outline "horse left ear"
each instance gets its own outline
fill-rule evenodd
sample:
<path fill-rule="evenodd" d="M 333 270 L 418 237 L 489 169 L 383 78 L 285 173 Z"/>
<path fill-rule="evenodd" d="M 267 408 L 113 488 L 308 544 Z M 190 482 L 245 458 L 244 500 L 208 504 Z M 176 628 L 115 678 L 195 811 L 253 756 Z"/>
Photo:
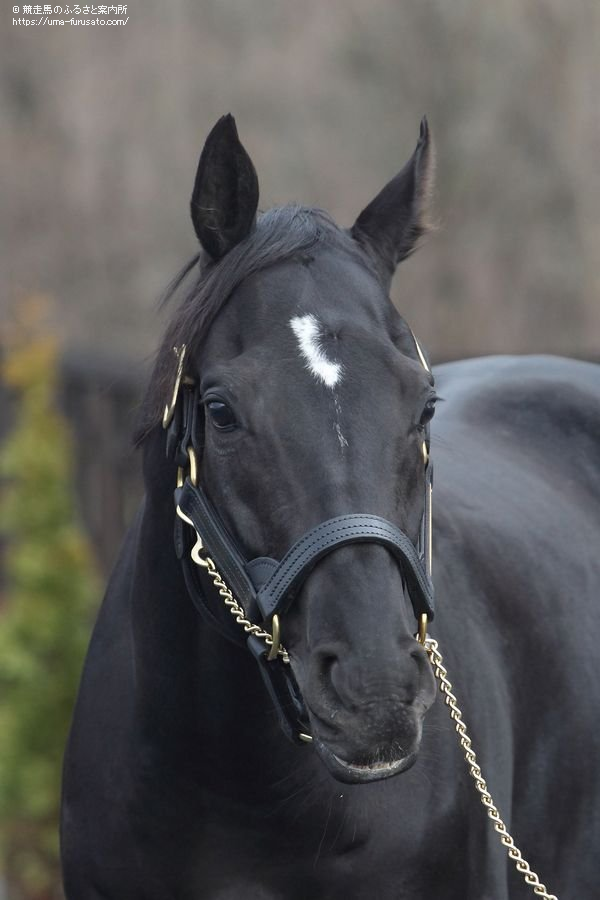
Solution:
<path fill-rule="evenodd" d="M 231 114 L 222 117 L 213 128 L 207 139 L 200 158 L 191 200 L 191 216 L 196 234 L 202 246 L 213 260 L 218 260 L 248 235 L 254 225 L 259 197 L 258 179 L 253 163 L 239 139 L 235 121 Z"/>
<path fill-rule="evenodd" d="M 419 140 L 413 155 L 395 178 L 391 180 L 361 213 L 351 230 L 352 236 L 363 245 L 376 260 L 386 280 L 392 276 L 398 264 L 415 250 L 421 237 L 432 228 L 427 219 L 429 200 L 432 189 L 435 163 L 434 150 L 426 117 L 421 120 Z"/>

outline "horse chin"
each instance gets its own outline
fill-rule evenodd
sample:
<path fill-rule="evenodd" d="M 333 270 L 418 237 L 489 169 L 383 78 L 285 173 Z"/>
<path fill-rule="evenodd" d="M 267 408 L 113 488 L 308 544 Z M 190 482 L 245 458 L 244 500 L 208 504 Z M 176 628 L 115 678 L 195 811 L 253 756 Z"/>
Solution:
<path fill-rule="evenodd" d="M 400 757 L 390 760 L 376 760 L 366 763 L 349 762 L 335 753 L 324 743 L 320 739 L 315 738 L 314 747 L 328 770 L 335 780 L 345 783 L 354 784 L 366 783 L 386 779 L 409 769 L 415 762 L 418 754 L 417 750 Z"/>

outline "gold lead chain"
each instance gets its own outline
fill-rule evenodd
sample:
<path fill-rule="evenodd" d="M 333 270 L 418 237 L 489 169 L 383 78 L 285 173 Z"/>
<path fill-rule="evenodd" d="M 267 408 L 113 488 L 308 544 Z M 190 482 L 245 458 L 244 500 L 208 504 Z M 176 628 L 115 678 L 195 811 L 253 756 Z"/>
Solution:
<path fill-rule="evenodd" d="M 469 769 L 482 803 L 491 819 L 503 845 L 507 850 L 508 855 L 527 884 L 532 887 L 535 894 L 547 900 L 557 900 L 556 896 L 549 893 L 519 851 L 500 816 L 487 787 L 469 737 L 455 696 L 452 691 L 452 684 L 448 679 L 442 656 L 438 649 L 438 642 L 426 636 L 424 643 L 446 704 L 449 708 L 451 717 L 455 724 Z"/>
<path fill-rule="evenodd" d="M 482 803 L 491 819 L 503 845 L 518 871 L 536 895 L 546 900 L 559 900 L 556 896 L 549 893 L 522 855 L 508 831 L 489 792 L 464 722 L 449 680 L 437 642 L 426 635 L 427 620 L 425 616 L 420 625 L 418 638 L 426 650 L 460 740 L 469 769 Z M 199 553 L 204 549 L 201 537 L 196 530 L 197 541 L 191 553 L 192 560 L 207 571 L 230 613 L 245 632 L 261 639 L 271 648 L 269 659 L 280 656 L 283 662 L 289 664 L 289 653 L 279 642 L 276 652 L 274 648 L 274 636 L 246 618 L 245 612 L 237 601 L 210 557 Z M 195 529 L 193 523 L 178 507 L 176 514 Z"/>
<path fill-rule="evenodd" d="M 198 552 L 199 548 L 197 544 L 192 555 L 193 560 L 201 567 L 206 569 L 225 604 L 239 625 L 243 628 L 246 633 L 251 634 L 263 640 L 269 647 L 273 649 L 273 635 L 263 629 L 258 625 L 250 622 L 246 617 L 245 612 L 235 598 L 216 567 L 213 560 L 207 556 L 200 556 Z M 276 655 L 281 657 L 283 663 L 289 663 L 289 655 L 287 650 L 279 643 Z M 269 658 L 273 658 L 270 654 Z"/>

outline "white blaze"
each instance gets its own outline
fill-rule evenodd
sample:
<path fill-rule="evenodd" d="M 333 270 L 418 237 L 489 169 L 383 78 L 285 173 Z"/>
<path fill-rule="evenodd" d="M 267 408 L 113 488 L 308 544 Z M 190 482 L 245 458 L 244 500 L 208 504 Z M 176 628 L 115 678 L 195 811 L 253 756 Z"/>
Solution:
<path fill-rule="evenodd" d="M 294 317 L 289 323 L 297 339 L 301 354 L 304 359 L 306 367 L 316 379 L 332 389 L 334 401 L 335 415 L 334 428 L 343 454 L 348 443 L 341 430 L 340 422 L 341 408 L 337 396 L 333 390 L 341 381 L 343 370 L 342 364 L 329 360 L 321 343 L 321 326 L 317 318 L 312 313 L 307 315 Z"/>
<path fill-rule="evenodd" d="M 332 388 L 341 381 L 342 369 L 341 364 L 328 359 L 320 341 L 321 337 L 320 323 L 312 313 L 304 316 L 295 317 L 290 321 L 290 325 L 297 339 L 301 353 L 304 358 L 306 366 L 314 376 L 328 387 Z"/>

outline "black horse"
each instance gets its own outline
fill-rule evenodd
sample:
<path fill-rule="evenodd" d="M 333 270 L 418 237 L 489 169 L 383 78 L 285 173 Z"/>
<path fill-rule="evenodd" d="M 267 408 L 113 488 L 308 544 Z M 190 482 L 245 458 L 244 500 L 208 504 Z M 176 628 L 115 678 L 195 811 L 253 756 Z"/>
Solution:
<path fill-rule="evenodd" d="M 292 206 L 257 214 L 258 180 L 231 116 L 216 124 L 202 152 L 192 198 L 192 221 L 202 248 L 174 288 L 184 294 L 167 332 L 144 403 L 138 438 L 143 445 L 146 497 L 127 537 L 104 600 L 88 654 L 65 761 L 62 831 L 65 888 L 69 900 L 192 900 L 203 898 L 503 900 L 533 896 L 516 875 L 476 796 L 443 702 L 434 703 L 435 682 L 426 651 L 414 634 L 432 617 L 428 554 L 429 422 L 440 395 L 431 448 L 436 473 L 433 569 L 438 609 L 434 627 L 496 801 L 530 864 L 559 896 L 590 898 L 598 893 L 600 829 L 600 689 L 596 681 L 600 570 L 600 371 L 594 365 L 546 357 L 478 359 L 439 367 L 434 378 L 413 333 L 387 298 L 391 275 L 424 233 L 433 154 L 425 120 L 412 159 L 345 231 L 321 211 Z"/>

